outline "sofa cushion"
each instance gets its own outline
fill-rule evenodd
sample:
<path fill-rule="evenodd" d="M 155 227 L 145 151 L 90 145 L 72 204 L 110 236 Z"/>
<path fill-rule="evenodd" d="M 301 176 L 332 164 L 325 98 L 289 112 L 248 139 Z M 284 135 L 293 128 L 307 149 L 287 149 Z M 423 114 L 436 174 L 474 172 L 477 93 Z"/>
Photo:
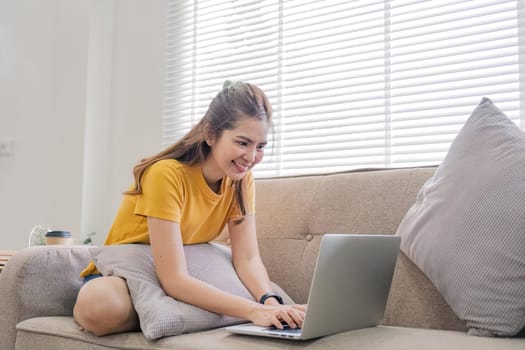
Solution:
<path fill-rule="evenodd" d="M 92 257 L 99 271 L 108 276 L 112 275 L 122 277 L 126 279 L 135 308 L 139 317 L 141 328 L 146 338 L 151 339 L 208 329 L 244 322 L 244 320 L 209 312 L 198 307 L 178 301 L 167 295 L 160 286 L 155 270 L 150 246 L 142 244 L 123 244 L 106 246 L 92 250 Z M 216 244 L 198 244 L 184 246 L 189 274 L 194 277 L 229 293 L 253 300 L 254 299 L 238 277 L 231 262 L 231 254 L 229 248 Z M 274 285 L 276 290 L 286 297 L 287 302 L 292 302 L 281 289 Z"/>
<path fill-rule="evenodd" d="M 447 155 L 432 177 L 422 186 L 414 204 L 403 219 L 397 231 L 402 238 L 401 248 L 422 270 L 436 286 L 456 314 L 465 321 L 470 334 L 481 335 L 514 336 L 525 326 L 525 140 L 525 134 L 488 99 L 484 98 L 471 115 L 453 142 Z"/>
<path fill-rule="evenodd" d="M 177 349 L 200 350 L 244 350 L 248 349 L 267 350 L 295 350 L 299 349 L 318 350 L 344 350 L 348 349 L 371 350 L 391 350 L 395 349 L 412 350 L 474 349 L 479 350 L 524 350 L 525 339 L 514 338 L 510 339 L 470 337 L 464 332 L 441 331 L 422 329 L 380 326 L 345 332 L 313 340 L 299 342 L 290 340 L 234 335 L 220 329 L 211 330 L 148 341 L 140 332 L 115 334 L 102 337 L 97 337 L 87 332 L 81 332 L 71 317 L 43 317 L 30 319 L 22 322 L 18 325 L 17 350 L 35 349 L 42 350 L 49 349 L 100 350 L 107 349 L 146 350 L 168 350 Z"/>

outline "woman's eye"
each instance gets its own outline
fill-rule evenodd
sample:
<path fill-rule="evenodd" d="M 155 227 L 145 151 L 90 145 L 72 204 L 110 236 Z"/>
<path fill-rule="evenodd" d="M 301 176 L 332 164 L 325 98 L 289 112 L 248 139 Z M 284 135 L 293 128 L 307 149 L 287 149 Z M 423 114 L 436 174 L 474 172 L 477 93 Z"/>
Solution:
<path fill-rule="evenodd" d="M 266 145 L 259 145 L 257 148 L 257 150 L 261 151 L 264 150 Z"/>
<path fill-rule="evenodd" d="M 244 147 L 248 145 L 248 143 L 244 141 L 237 141 L 237 142 L 240 146 L 244 146 Z"/>

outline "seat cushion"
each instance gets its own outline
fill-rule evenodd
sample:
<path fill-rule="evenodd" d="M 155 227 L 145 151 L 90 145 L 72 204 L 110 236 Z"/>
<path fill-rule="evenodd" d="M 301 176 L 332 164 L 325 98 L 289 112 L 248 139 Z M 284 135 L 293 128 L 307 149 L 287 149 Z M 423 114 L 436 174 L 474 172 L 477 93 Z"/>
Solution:
<path fill-rule="evenodd" d="M 149 341 L 140 333 L 125 333 L 101 337 L 97 337 L 80 330 L 71 317 L 42 317 L 22 321 L 17 327 L 17 335 L 16 350 L 38 349 L 43 350 L 71 349 L 82 350 L 122 349 L 131 350 L 166 350 L 170 349 L 201 350 L 259 350 L 308 348 L 310 350 L 338 349 L 385 350 L 399 349 L 408 350 L 474 349 L 479 350 L 523 350 L 525 346 L 525 338 L 493 338 L 471 337 L 463 332 L 381 326 L 346 332 L 309 341 L 296 341 L 256 337 L 230 334 L 222 329 L 218 329 L 162 338 L 154 341 Z"/>

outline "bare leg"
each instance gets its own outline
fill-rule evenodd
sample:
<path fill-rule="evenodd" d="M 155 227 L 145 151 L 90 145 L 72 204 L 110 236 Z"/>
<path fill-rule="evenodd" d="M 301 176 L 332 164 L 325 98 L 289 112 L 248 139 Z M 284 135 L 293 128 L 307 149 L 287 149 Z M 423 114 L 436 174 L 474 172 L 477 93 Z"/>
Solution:
<path fill-rule="evenodd" d="M 73 314 L 75 321 L 85 330 L 99 336 L 129 331 L 134 331 L 139 329 L 139 324 L 138 317 L 133 306 L 127 285 L 125 280 L 119 277 L 111 276 L 93 279 L 82 286 L 78 294 L 76 303 L 74 307 Z"/>

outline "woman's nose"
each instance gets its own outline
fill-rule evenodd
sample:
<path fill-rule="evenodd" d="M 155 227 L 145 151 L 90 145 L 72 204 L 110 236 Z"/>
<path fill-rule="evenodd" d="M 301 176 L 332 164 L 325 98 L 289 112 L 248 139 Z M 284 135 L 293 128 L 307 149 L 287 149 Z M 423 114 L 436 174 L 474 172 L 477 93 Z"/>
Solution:
<path fill-rule="evenodd" d="M 254 147 L 249 147 L 246 151 L 245 155 L 245 159 L 250 163 L 252 163 L 255 161 L 256 157 L 256 148 Z"/>

